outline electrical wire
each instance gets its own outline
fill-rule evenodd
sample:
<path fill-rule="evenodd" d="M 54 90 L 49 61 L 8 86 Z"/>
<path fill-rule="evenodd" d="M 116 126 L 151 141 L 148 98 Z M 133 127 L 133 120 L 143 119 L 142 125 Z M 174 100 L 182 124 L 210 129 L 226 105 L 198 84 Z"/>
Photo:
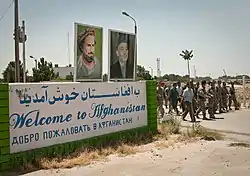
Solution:
<path fill-rule="evenodd" d="M 0 23 L 2 21 L 7 13 L 14 3 L 14 0 L 9 4 L 9 5 L 5 12 L 3 14 L 0 18 Z"/>

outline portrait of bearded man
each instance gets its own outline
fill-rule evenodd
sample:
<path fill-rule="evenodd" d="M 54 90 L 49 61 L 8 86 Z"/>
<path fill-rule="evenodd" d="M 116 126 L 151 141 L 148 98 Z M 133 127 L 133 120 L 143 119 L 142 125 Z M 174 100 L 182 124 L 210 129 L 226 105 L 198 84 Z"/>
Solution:
<path fill-rule="evenodd" d="M 77 45 L 80 52 L 81 53 L 79 57 L 78 58 L 77 63 L 76 78 L 79 79 L 101 79 L 102 77 L 102 66 L 100 60 L 95 56 L 96 40 L 96 36 L 95 29 L 91 28 L 88 28 L 83 31 L 84 32 L 79 33 L 78 37 L 77 38 Z"/>

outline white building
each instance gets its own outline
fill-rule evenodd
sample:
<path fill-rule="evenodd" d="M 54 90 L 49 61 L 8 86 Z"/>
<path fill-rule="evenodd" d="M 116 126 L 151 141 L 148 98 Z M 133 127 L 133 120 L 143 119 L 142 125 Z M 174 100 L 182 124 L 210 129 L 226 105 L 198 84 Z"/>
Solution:
<path fill-rule="evenodd" d="M 60 77 L 60 78 L 65 79 L 67 75 L 73 75 L 74 73 L 74 67 L 70 66 L 72 65 L 70 63 L 69 66 L 63 67 L 59 67 L 58 64 L 55 64 L 54 68 L 53 66 L 54 73 Z"/>

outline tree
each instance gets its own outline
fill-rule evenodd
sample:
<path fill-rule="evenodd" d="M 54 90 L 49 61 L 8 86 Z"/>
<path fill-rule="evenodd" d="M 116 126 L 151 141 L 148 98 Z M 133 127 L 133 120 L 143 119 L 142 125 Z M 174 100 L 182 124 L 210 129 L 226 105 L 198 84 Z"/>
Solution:
<path fill-rule="evenodd" d="M 137 79 L 142 80 L 140 79 L 148 80 L 152 80 L 152 78 L 153 80 L 152 75 L 150 75 L 148 70 L 146 70 L 144 66 L 138 65 L 137 66 Z"/>
<path fill-rule="evenodd" d="M 7 66 L 5 70 L 4 70 L 2 74 L 3 76 L 3 81 L 6 82 L 12 83 L 15 82 L 15 61 L 10 61 Z M 20 71 L 20 82 L 23 82 L 23 63 L 22 65 L 21 61 L 19 61 Z M 27 79 L 27 75 L 28 71 L 26 71 L 26 77 Z"/>
<path fill-rule="evenodd" d="M 50 81 L 50 80 L 55 78 L 55 74 L 53 68 L 53 66 L 51 62 L 47 62 L 44 58 L 40 58 L 40 60 L 38 62 L 38 66 L 37 70 L 36 68 L 31 69 L 33 70 L 33 81 L 35 82 L 46 81 Z"/>
<path fill-rule="evenodd" d="M 190 79 L 190 68 L 189 63 L 193 56 L 192 52 L 193 54 L 193 50 L 190 51 L 186 50 L 185 51 L 183 50 L 181 54 L 179 54 L 186 62 L 187 60 L 188 71 L 188 75 Z"/>
<path fill-rule="evenodd" d="M 67 74 L 65 79 L 68 80 L 73 81 L 74 77 L 74 76 L 71 71 L 69 75 L 68 76 Z M 56 77 L 58 77 L 60 76 L 56 74 Z"/>
<path fill-rule="evenodd" d="M 74 81 L 73 80 L 73 74 L 69 74 L 71 75 L 66 75 L 66 80 Z"/>

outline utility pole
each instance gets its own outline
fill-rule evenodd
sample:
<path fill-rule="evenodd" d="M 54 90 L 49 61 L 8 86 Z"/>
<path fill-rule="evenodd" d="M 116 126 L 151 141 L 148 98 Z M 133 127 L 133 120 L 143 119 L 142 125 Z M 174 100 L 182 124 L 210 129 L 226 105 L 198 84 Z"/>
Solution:
<path fill-rule="evenodd" d="M 246 93 L 245 89 L 246 87 L 245 76 L 244 74 L 242 79 L 243 85 L 243 106 L 246 107 Z"/>
<path fill-rule="evenodd" d="M 25 31 L 25 22 L 23 19 L 22 24 L 22 29 L 20 37 L 21 40 L 19 41 L 22 42 L 23 46 L 23 81 L 25 84 L 26 80 L 26 61 L 25 56 L 26 58 L 25 52 L 26 54 L 26 49 L 25 45 L 27 38 Z"/>
<path fill-rule="evenodd" d="M 68 45 L 67 43 L 68 47 L 68 56 L 69 66 L 70 64 L 70 59 L 71 61 L 70 56 L 70 43 L 69 32 L 67 33 Z"/>
<path fill-rule="evenodd" d="M 20 35 L 19 18 L 19 4 L 18 0 L 14 0 L 14 31 L 15 29 L 14 33 L 15 39 L 14 37 L 15 43 L 15 82 L 20 82 L 20 71 L 19 54 L 19 39 Z"/>

